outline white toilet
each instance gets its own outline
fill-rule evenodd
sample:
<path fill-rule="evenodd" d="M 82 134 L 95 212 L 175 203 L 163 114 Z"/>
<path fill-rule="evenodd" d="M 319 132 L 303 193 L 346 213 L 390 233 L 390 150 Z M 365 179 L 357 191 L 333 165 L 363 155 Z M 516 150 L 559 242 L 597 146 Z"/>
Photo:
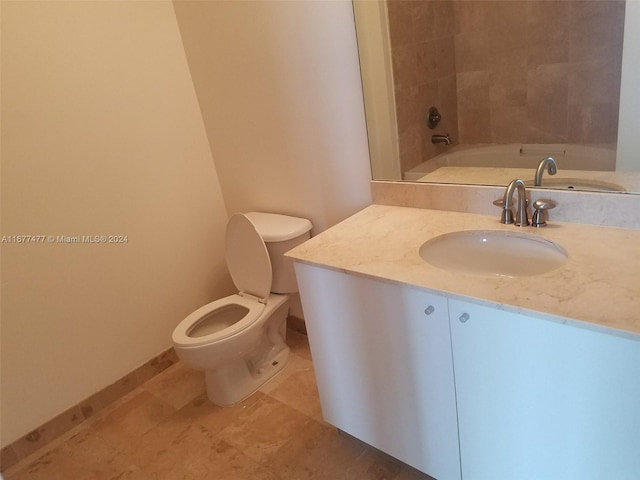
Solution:
<path fill-rule="evenodd" d="M 310 237 L 311 223 L 308 219 L 266 213 L 251 212 L 244 214 L 235 214 L 229 219 L 226 232 L 226 262 L 232 278 L 239 292 L 203 306 L 186 317 L 175 329 L 172 336 L 174 347 L 179 357 L 190 367 L 205 372 L 208 399 L 217 405 L 228 406 L 239 402 L 254 392 L 264 383 L 282 369 L 288 360 L 289 348 L 285 343 L 288 293 L 298 292 L 292 261 L 284 256 L 286 252 Z"/>

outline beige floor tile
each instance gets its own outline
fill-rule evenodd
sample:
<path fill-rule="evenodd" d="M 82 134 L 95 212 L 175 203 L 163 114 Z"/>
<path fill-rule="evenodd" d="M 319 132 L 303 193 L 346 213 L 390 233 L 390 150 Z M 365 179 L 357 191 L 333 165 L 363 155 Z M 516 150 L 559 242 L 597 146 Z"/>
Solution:
<path fill-rule="evenodd" d="M 436 479 L 409 466 L 404 466 L 403 470 L 401 471 L 399 475 L 393 478 L 393 480 L 436 480 Z"/>
<path fill-rule="evenodd" d="M 207 463 L 212 455 L 212 451 L 215 447 L 214 435 L 204 427 L 196 423 L 185 422 L 184 419 L 172 416 L 148 432 L 136 441 L 128 445 L 127 449 L 134 460 L 144 471 L 153 474 L 156 479 L 178 479 L 182 478 L 197 479 L 206 478 L 208 473 Z"/>
<path fill-rule="evenodd" d="M 264 464 L 285 444 L 314 421 L 305 415 L 275 399 L 265 396 L 257 402 L 245 409 L 234 422 L 219 433 L 218 438 L 225 441 L 260 464 Z"/>
<path fill-rule="evenodd" d="M 141 391 L 127 402 L 112 411 L 106 416 L 96 421 L 91 428 L 110 445 L 119 449 L 135 441 L 166 418 L 173 414 L 176 410 L 158 399 L 146 391 Z"/>
<path fill-rule="evenodd" d="M 10 470 L 9 473 L 5 472 L 2 472 L 2 473 L 4 480 L 32 480 L 32 478 L 29 474 L 25 469 L 23 469 L 16 471 Z"/>
<path fill-rule="evenodd" d="M 323 422 L 322 412 L 314 372 L 311 364 L 308 368 L 294 371 L 289 375 L 269 393 L 270 396 L 279 400 L 289 406 L 309 416 L 318 421 Z"/>
<path fill-rule="evenodd" d="M 71 475 L 75 475 L 79 468 L 69 457 L 62 447 L 58 447 L 49 451 L 37 460 L 26 467 L 26 471 L 30 479 L 37 480 L 46 478 L 50 480 L 64 480 L 67 478 L 72 478 Z"/>
<path fill-rule="evenodd" d="M 75 435 L 65 443 L 51 450 L 38 459 L 27 466 L 23 471 L 24 477 L 16 476 L 11 479 L 46 480 L 69 479 L 104 480 L 117 478 L 124 480 L 145 480 L 149 478 L 130 458 L 107 445 L 105 441 L 98 437 L 90 430 L 86 430 Z"/>
<path fill-rule="evenodd" d="M 219 479 L 230 480 L 250 479 L 279 480 L 273 474 L 223 440 L 218 439 L 215 435 L 199 422 L 199 418 L 181 411 L 170 417 L 149 431 L 136 442 L 129 446 L 130 456 L 144 471 L 153 476 L 154 480 L 164 480 L 187 479 L 191 480 L 208 479 Z"/>
<path fill-rule="evenodd" d="M 368 446 L 365 446 L 365 450 L 352 465 L 345 470 L 345 478 L 350 478 L 362 480 L 387 480 L 396 479 L 401 473 L 405 467 L 403 463 L 386 454 Z"/>
<path fill-rule="evenodd" d="M 256 392 L 243 401 L 236 405 L 228 407 L 222 407 L 215 405 L 209 401 L 205 393 L 192 401 L 178 412 L 175 418 L 180 418 L 189 423 L 197 423 L 205 427 L 215 435 L 237 420 L 241 414 L 254 404 L 264 397 L 264 393 Z"/>
<path fill-rule="evenodd" d="M 286 344 L 291 348 L 291 352 L 305 359 L 306 360 L 311 361 L 312 359 L 307 336 L 301 333 L 291 330 L 287 330 Z"/>
<path fill-rule="evenodd" d="M 151 380 L 97 413 L 84 423 L 50 444 L 42 452 L 22 460 L 6 472 L 5 480 L 283 480 L 434 480 L 323 422 L 308 344 L 305 336 L 296 332 L 288 332 L 288 341 L 292 349 L 289 362 L 283 371 L 243 402 L 232 407 L 218 407 L 207 400 L 202 373 L 193 371 L 181 364 L 175 364 Z"/>
<path fill-rule="evenodd" d="M 209 456 L 206 463 L 208 470 L 208 479 L 241 480 L 281 480 L 275 474 L 259 464 L 230 445 L 223 440 L 219 440 L 213 445 L 213 449 L 214 454 Z"/>
<path fill-rule="evenodd" d="M 296 354 L 291 353 L 289 356 L 288 362 L 282 370 L 272 378 L 260 387 L 259 391 L 269 394 L 277 388 L 293 374 L 300 371 L 307 371 L 314 368 L 312 362 Z"/>
<path fill-rule="evenodd" d="M 312 421 L 289 442 L 276 453 L 266 466 L 276 473 L 283 480 L 313 479 L 318 480 L 335 480 L 359 478 L 347 476 L 347 469 L 354 464 L 367 448 L 364 444 L 350 437 L 339 434 L 336 429 L 320 423 Z"/>
<path fill-rule="evenodd" d="M 180 409 L 194 399 L 202 394 L 206 391 L 204 373 L 189 368 L 181 362 L 173 365 L 152 379 L 146 382 L 142 387 L 164 402 L 176 409 Z"/>

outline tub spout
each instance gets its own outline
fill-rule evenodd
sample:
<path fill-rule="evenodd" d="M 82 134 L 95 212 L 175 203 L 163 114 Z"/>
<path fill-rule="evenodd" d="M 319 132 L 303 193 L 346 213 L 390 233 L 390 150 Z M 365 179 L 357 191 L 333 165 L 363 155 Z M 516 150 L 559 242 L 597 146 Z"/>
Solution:
<path fill-rule="evenodd" d="M 431 138 L 431 142 L 434 144 L 440 144 L 451 145 L 452 143 L 449 134 L 443 135 L 434 134 Z"/>
<path fill-rule="evenodd" d="M 545 168 L 548 169 L 549 175 L 555 175 L 557 172 L 557 164 L 554 158 L 549 157 L 542 159 L 537 168 L 535 176 L 534 186 L 542 186 L 542 178 Z"/>

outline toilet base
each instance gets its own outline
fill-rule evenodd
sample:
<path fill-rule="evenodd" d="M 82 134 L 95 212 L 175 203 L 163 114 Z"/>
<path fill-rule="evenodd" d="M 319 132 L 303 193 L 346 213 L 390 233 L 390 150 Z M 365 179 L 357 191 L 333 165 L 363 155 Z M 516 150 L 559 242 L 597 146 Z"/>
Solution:
<path fill-rule="evenodd" d="M 205 371 L 207 395 L 211 402 L 220 406 L 231 406 L 240 402 L 248 397 L 256 391 L 266 382 L 278 373 L 287 363 L 290 351 L 288 345 L 282 344 L 277 352 L 270 352 L 269 362 L 255 365 L 253 361 L 243 359 L 220 368 L 214 371 Z"/>
<path fill-rule="evenodd" d="M 207 395 L 211 402 L 220 406 L 229 406 L 239 403 L 257 390 L 266 382 L 278 373 L 287 363 L 290 351 L 285 342 L 286 336 L 286 320 L 288 312 L 288 303 L 282 302 L 270 316 L 263 328 L 265 329 L 258 343 L 244 356 L 214 370 L 206 370 L 205 375 Z"/>

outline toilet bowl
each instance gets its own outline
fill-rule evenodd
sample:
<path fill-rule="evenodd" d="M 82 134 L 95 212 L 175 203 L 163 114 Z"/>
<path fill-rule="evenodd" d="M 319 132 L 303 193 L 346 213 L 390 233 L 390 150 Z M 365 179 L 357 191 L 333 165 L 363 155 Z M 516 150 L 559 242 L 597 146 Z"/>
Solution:
<path fill-rule="evenodd" d="M 255 212 L 236 214 L 229 219 L 226 234 L 226 258 L 228 269 L 239 292 L 202 306 L 182 320 L 173 332 L 172 339 L 177 354 L 186 365 L 194 369 L 204 371 L 208 397 L 215 405 L 228 406 L 242 401 L 283 368 L 288 360 L 289 349 L 286 343 L 286 320 L 289 308 L 288 294 L 298 291 L 292 262 L 284 256 L 285 252 L 309 238 L 311 226 L 309 220 L 281 215 Z"/>

